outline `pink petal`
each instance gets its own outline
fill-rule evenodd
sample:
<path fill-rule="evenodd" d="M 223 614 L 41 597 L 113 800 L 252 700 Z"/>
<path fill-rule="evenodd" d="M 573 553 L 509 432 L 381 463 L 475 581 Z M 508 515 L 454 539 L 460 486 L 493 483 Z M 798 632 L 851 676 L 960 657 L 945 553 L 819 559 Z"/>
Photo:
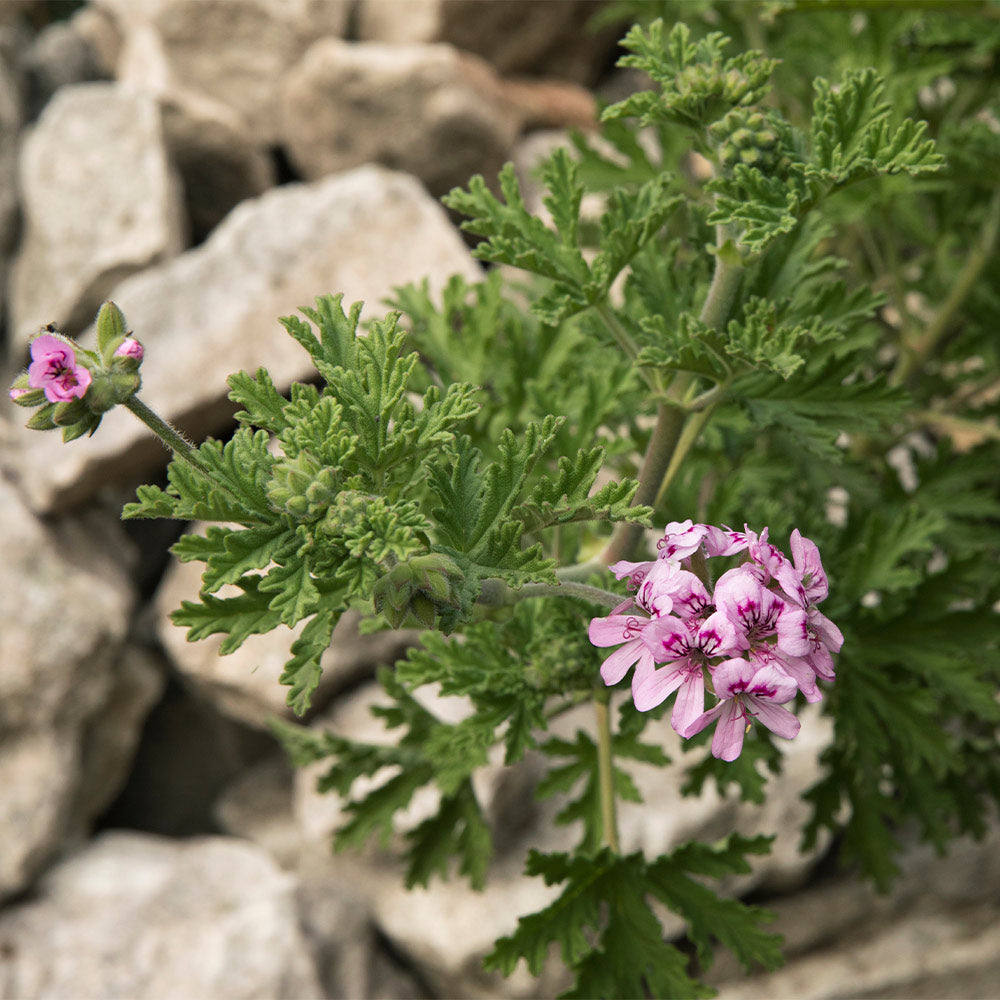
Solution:
<path fill-rule="evenodd" d="M 814 703 L 822 700 L 822 694 L 816 684 L 816 673 L 806 659 L 795 657 L 781 657 L 777 659 L 781 668 L 793 679 L 804 696 L 807 702 Z"/>
<path fill-rule="evenodd" d="M 619 682 L 633 665 L 637 663 L 642 657 L 650 657 L 640 640 L 636 639 L 629 642 L 614 652 L 605 659 L 600 670 L 602 678 L 608 687 Z"/>
<path fill-rule="evenodd" d="M 751 696 L 752 710 L 753 716 L 777 736 L 787 739 L 793 739 L 800 730 L 801 723 L 791 712 L 774 702 Z"/>
<path fill-rule="evenodd" d="M 779 703 L 787 702 L 795 696 L 797 689 L 796 683 L 786 672 L 776 665 L 766 664 L 757 669 L 749 680 L 746 686 L 747 693 L 761 699 L 767 699 Z"/>
<path fill-rule="evenodd" d="M 776 628 L 778 649 L 791 656 L 805 656 L 810 652 L 812 645 L 808 627 L 809 619 L 805 611 L 786 604 L 778 618 Z"/>
<path fill-rule="evenodd" d="M 75 354 L 70 346 L 64 341 L 57 337 L 48 334 L 44 334 L 33 339 L 30 345 L 30 353 L 33 361 L 46 360 L 53 358 L 57 358 L 62 366 L 71 367 L 75 364 Z"/>
<path fill-rule="evenodd" d="M 714 734 L 711 748 L 712 756 L 730 762 L 736 759 L 742 751 L 747 725 L 742 708 L 736 701 L 726 702 Z"/>
<path fill-rule="evenodd" d="M 606 617 L 592 619 L 588 631 L 590 641 L 594 646 L 605 647 L 625 642 L 638 637 L 641 623 L 634 615 L 611 615 Z"/>
<path fill-rule="evenodd" d="M 633 678 L 632 693 L 635 706 L 639 711 L 648 711 L 664 702 L 685 681 L 685 674 L 682 669 L 666 666 L 647 673 L 637 671 Z"/>
<path fill-rule="evenodd" d="M 704 712 L 704 676 L 701 669 L 687 671 L 685 682 L 679 688 L 671 716 L 671 726 L 678 734 L 683 732 Z"/>
<path fill-rule="evenodd" d="M 678 730 L 678 734 L 684 739 L 688 739 L 705 729 L 711 722 L 719 717 L 730 702 L 720 702 L 710 710 L 701 714 L 690 722 L 682 730 Z"/>

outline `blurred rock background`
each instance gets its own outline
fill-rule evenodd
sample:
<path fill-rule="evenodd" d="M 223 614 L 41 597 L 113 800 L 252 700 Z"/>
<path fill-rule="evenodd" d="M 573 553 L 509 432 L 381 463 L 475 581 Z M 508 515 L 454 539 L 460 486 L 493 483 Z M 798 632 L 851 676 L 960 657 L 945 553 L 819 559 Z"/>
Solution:
<path fill-rule="evenodd" d="M 28 337 L 48 321 L 83 340 L 102 300 L 114 298 L 147 348 L 143 397 L 197 440 L 232 429 L 225 375 L 267 364 L 279 385 L 307 375 L 303 354 L 275 320 L 322 293 L 341 291 L 377 316 L 394 286 L 427 276 L 436 289 L 453 273 L 481 273 L 438 196 L 478 171 L 491 178 L 509 158 L 525 168 L 568 128 L 592 126 L 595 94 L 615 86 L 615 42 L 626 26 L 587 30 L 599 2 L 585 0 L 0 0 L 0 372 L 8 381 L 26 364 Z M 546 889 L 520 875 L 527 846 L 566 847 L 567 832 L 550 824 L 558 803 L 533 804 L 534 764 L 484 775 L 480 790 L 496 828 L 498 854 L 486 896 L 456 882 L 406 894 L 390 850 L 334 857 L 328 847 L 341 804 L 314 791 L 316 772 L 291 770 L 264 726 L 269 715 L 286 712 L 277 679 L 290 641 L 280 633 L 256 637 L 225 659 L 211 641 L 188 645 L 167 614 L 198 588 L 198 566 L 171 563 L 167 550 L 181 528 L 171 523 L 121 524 L 117 515 L 137 484 L 162 478 L 166 455 L 127 412 L 109 414 L 96 437 L 71 444 L 21 428 L 23 412 L 6 405 L 0 418 L 0 998 L 528 997 L 553 995 L 563 984 L 556 965 L 538 982 L 521 969 L 507 982 L 481 972 L 480 958 L 521 913 L 545 904 Z M 746 978 L 723 957 L 711 974 L 725 997 L 991 997 L 1000 981 L 1000 835 L 958 845 L 944 860 L 913 847 L 893 895 L 880 898 L 831 861 L 833 844 L 799 855 L 796 834 L 806 811 L 798 795 L 814 780 L 828 729 L 815 715 L 790 747 L 785 779 L 760 809 L 706 794 L 682 801 L 660 771 L 637 775 L 648 803 L 622 815 L 624 848 L 659 852 L 690 836 L 719 837 L 733 829 L 778 834 L 774 854 L 734 889 L 774 908 L 788 944 L 788 965 L 775 975 Z M 346 619 L 335 636 L 311 722 L 370 740 L 388 739 L 367 710 L 378 699 L 373 670 L 395 659 L 413 635 L 385 633 L 363 639 Z M 566 736 L 590 718 L 564 717 Z M 428 806 L 416 801 L 400 832 Z"/>

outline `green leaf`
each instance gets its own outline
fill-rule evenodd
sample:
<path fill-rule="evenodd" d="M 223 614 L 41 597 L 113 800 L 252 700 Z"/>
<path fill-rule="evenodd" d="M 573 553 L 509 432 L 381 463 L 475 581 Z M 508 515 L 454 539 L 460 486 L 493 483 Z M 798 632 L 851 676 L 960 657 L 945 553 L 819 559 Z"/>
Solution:
<path fill-rule="evenodd" d="M 286 703 L 299 715 L 304 714 L 310 706 L 311 697 L 319 683 L 322 673 L 320 659 L 329 646 L 333 631 L 344 605 L 339 606 L 335 597 L 327 597 L 325 604 L 306 625 L 301 634 L 291 645 L 292 658 L 286 663 L 279 682 L 289 687 Z M 275 614 L 275 608 L 270 608 L 271 613 Z"/>
<path fill-rule="evenodd" d="M 259 367 L 254 377 L 243 371 L 233 373 L 227 380 L 230 387 L 229 399 L 245 408 L 235 414 L 235 419 L 244 424 L 255 426 L 276 434 L 280 433 L 288 424 L 283 411 L 288 401 L 279 394 L 267 370 Z"/>
<path fill-rule="evenodd" d="M 486 967 L 509 975 L 522 957 L 535 976 L 541 971 L 552 943 L 558 944 L 563 961 L 573 973 L 576 981 L 563 997 L 709 997 L 713 991 L 688 976 L 686 956 L 664 940 L 664 931 L 648 900 L 651 893 L 684 917 L 703 961 L 711 961 L 711 938 L 717 937 L 733 948 L 743 964 L 759 963 L 772 970 L 779 964 L 778 936 L 761 931 L 759 924 L 773 917 L 764 910 L 721 898 L 690 875 L 718 877 L 747 869 L 744 854 L 766 851 L 767 838 L 746 839 L 735 836 L 718 848 L 690 844 L 649 864 L 639 853 L 623 857 L 605 848 L 591 855 L 530 853 L 525 873 L 542 876 L 548 885 L 563 884 L 562 893 L 544 910 L 520 918 L 515 933 L 500 939 L 485 961 Z"/>
<path fill-rule="evenodd" d="M 945 161 L 936 151 L 932 140 L 925 138 L 926 125 L 908 119 L 894 129 L 889 122 L 892 109 L 883 98 L 885 82 L 873 68 L 848 73 L 836 89 L 821 78 L 814 81 L 815 94 L 811 130 L 811 158 L 807 170 L 807 175 L 837 187 L 863 177 L 904 172 L 912 175 L 937 170 Z"/>
<path fill-rule="evenodd" d="M 591 491 L 604 462 L 605 452 L 601 447 L 586 451 L 580 449 L 574 461 L 561 455 L 558 462 L 558 474 L 555 481 L 544 475 L 534 488 L 526 501 L 513 509 L 512 515 L 523 523 L 527 531 L 536 531 L 549 526 L 577 521 L 607 520 L 613 522 L 628 521 L 650 527 L 653 511 L 651 507 L 630 505 L 638 485 L 635 481 L 610 482 L 591 495 Z"/>
<path fill-rule="evenodd" d="M 768 81 L 778 61 L 766 58 L 760 52 L 748 51 L 727 59 L 722 55 L 730 40 L 717 31 L 695 42 L 691 41 L 690 29 L 680 21 L 665 36 L 663 22 L 658 18 L 645 30 L 638 25 L 632 27 L 620 44 L 632 54 L 620 58 L 619 65 L 638 69 L 648 74 L 660 88 L 660 95 L 643 91 L 605 109 L 601 119 L 610 120 L 625 117 L 637 117 L 643 126 L 661 123 L 678 124 L 688 127 L 702 127 L 722 117 L 729 110 L 758 103 L 770 88 Z"/>
<path fill-rule="evenodd" d="M 452 856 L 459 858 L 459 871 L 467 877 L 473 889 L 480 890 L 484 888 L 487 868 L 493 849 L 491 832 L 484 818 L 470 781 L 465 780 L 454 794 L 443 797 L 437 813 L 422 822 L 406 835 L 409 847 L 409 857 L 405 883 L 408 889 L 418 885 L 427 886 L 433 873 L 447 879 Z"/>
<path fill-rule="evenodd" d="M 251 635 L 270 631 L 280 623 L 280 615 L 269 608 L 268 596 L 258 592 L 258 577 L 248 576 L 239 581 L 237 585 L 244 592 L 234 597 L 220 598 L 204 593 L 199 602 L 184 601 L 179 609 L 171 613 L 171 620 L 176 625 L 188 628 L 187 641 L 195 641 L 217 633 L 222 633 L 226 635 L 220 647 L 220 653 L 225 655 L 234 651 Z"/>
<path fill-rule="evenodd" d="M 687 922 L 689 936 L 697 948 L 700 961 L 706 966 L 710 964 L 715 939 L 731 951 L 749 973 L 756 963 L 771 971 L 783 964 L 780 936 L 763 930 L 759 924 L 774 920 L 774 914 L 757 907 L 748 906 L 737 900 L 720 898 L 712 890 L 690 876 L 722 879 L 735 874 L 748 874 L 751 869 L 745 858 L 746 854 L 768 854 L 772 837 L 746 838 L 734 833 L 720 846 L 689 843 L 650 864 L 645 872 L 651 889 L 660 900 Z"/>

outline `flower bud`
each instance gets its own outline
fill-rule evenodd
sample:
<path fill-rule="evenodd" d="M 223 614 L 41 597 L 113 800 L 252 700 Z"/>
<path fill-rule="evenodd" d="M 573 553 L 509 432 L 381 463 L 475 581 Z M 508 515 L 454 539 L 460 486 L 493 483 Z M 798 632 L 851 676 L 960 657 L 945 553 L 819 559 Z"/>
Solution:
<path fill-rule="evenodd" d="M 118 306 L 110 301 L 106 301 L 99 311 L 96 322 L 97 342 L 99 351 L 106 364 L 110 363 L 110 359 L 117 351 L 118 346 L 126 339 L 128 331 L 124 315 Z"/>
<path fill-rule="evenodd" d="M 127 337 L 114 350 L 111 363 L 113 369 L 120 370 L 133 373 L 137 371 L 144 357 L 144 349 L 141 343 L 133 338 Z"/>

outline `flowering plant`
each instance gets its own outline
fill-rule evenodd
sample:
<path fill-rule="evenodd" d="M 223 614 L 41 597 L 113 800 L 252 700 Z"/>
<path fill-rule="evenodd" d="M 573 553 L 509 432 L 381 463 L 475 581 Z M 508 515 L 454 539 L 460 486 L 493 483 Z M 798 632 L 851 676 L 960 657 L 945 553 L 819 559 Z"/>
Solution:
<path fill-rule="evenodd" d="M 721 792 L 759 803 L 783 766 L 778 743 L 799 731 L 796 706 L 816 702 L 835 724 L 808 799 L 807 848 L 827 829 L 877 886 L 889 885 L 904 824 L 942 848 L 955 833 L 981 833 L 997 791 L 998 573 L 996 294 L 987 269 L 1000 232 L 1000 197 L 980 162 L 1000 163 L 1000 141 L 985 115 L 995 84 L 979 77 L 976 19 L 867 10 L 871 31 L 855 38 L 842 11 L 757 20 L 751 3 L 709 10 L 738 39 L 751 33 L 771 50 L 727 55 L 728 39 L 692 14 L 692 24 L 635 26 L 624 39 L 624 65 L 643 71 L 653 86 L 604 109 L 601 142 L 578 136 L 543 162 L 545 219 L 531 213 L 513 167 L 502 170 L 497 193 L 480 176 L 447 197 L 492 269 L 477 285 L 454 278 L 436 299 L 424 284 L 397 289 L 388 315 L 361 328 L 359 307 L 329 295 L 281 323 L 316 364 L 316 381 L 277 388 L 265 368 L 228 379 L 240 426 L 229 441 L 188 442 L 138 399 L 143 351 L 112 303 L 98 315 L 96 352 L 48 330 L 33 343 L 31 366 L 10 391 L 16 404 L 38 408 L 28 426 L 86 434 L 112 404 L 128 407 L 173 449 L 166 487 L 141 486 L 125 518 L 172 517 L 202 524 L 173 547 L 178 559 L 205 563 L 201 593 L 172 616 L 193 641 L 218 632 L 228 654 L 250 635 L 303 623 L 282 676 L 295 711 L 307 710 L 336 621 L 350 607 L 376 627 L 421 626 L 421 641 L 379 678 L 388 703 L 375 711 L 400 738 L 388 747 L 282 722 L 273 728 L 297 763 L 327 762 L 322 785 L 347 801 L 338 848 L 389 835 L 419 788 L 433 787 L 438 809 L 404 837 L 407 886 L 458 870 L 478 889 L 487 882 L 494 828 L 473 779 L 495 750 L 510 767 L 533 751 L 547 762 L 536 794 L 564 796 L 556 822 L 575 831 L 565 851 L 529 852 L 525 868 L 559 892 L 550 905 L 522 919 L 486 958 L 486 967 L 508 975 L 521 959 L 537 974 L 555 943 L 572 980 L 566 996 L 702 996 L 715 943 L 728 947 L 747 969 L 782 961 L 766 910 L 729 898 L 706 883 L 746 871 L 770 838 L 732 835 L 719 844 L 685 843 L 655 858 L 623 850 L 616 812 L 641 798 L 628 766 L 669 764 L 659 720 L 672 694 L 671 724 L 694 755 L 681 795 L 714 781 Z M 918 122 L 910 83 L 938 79 L 943 46 L 963 72 L 955 106 Z M 439 716 L 414 694 L 426 687 L 465 699 L 470 713 L 458 723 Z M 594 717 L 571 741 L 550 733 L 550 724 L 586 703 Z M 665 939 L 663 907 L 682 917 L 691 949 Z M 610 708 L 630 672 L 631 697 Z"/>

